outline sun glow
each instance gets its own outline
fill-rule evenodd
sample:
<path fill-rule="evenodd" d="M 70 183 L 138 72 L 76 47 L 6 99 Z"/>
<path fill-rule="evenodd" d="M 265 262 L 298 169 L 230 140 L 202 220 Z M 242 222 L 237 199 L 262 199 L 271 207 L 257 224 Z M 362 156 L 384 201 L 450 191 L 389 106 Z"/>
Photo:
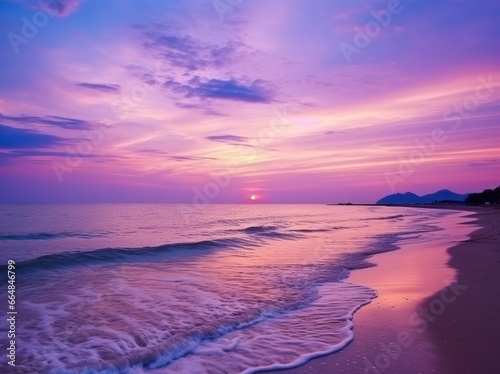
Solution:
<path fill-rule="evenodd" d="M 250 198 L 250 199 L 254 201 L 255 199 L 256 201 L 256 196 L 255 195 L 251 195 Z"/>

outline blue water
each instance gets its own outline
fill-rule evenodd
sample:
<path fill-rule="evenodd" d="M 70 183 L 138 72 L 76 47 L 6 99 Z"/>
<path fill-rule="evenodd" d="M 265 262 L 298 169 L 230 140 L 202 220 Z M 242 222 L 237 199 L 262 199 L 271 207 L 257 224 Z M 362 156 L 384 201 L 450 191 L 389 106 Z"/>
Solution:
<path fill-rule="evenodd" d="M 264 369 L 296 366 L 315 356 L 343 348 L 353 337 L 351 318 L 354 311 L 376 296 L 376 290 L 349 283 L 348 276 L 351 270 L 370 266 L 369 255 L 396 249 L 405 243 L 438 239 L 447 234 L 443 222 L 462 213 L 449 211 L 403 208 L 312 205 L 208 205 L 186 217 L 182 206 L 143 204 L 76 204 L 72 205 L 0 205 L 0 262 L 1 294 L 6 295 L 6 262 L 10 259 L 16 260 L 17 310 L 17 368 L 27 373 L 249 373 Z M 9 372 L 6 363 L 1 361 L 0 372 Z M 7 343 L 6 334 L 1 335 L 2 346 Z M 2 331 L 7 328 L 6 321 L 1 321 Z M 4 315 L 7 302 L 0 304 Z"/>

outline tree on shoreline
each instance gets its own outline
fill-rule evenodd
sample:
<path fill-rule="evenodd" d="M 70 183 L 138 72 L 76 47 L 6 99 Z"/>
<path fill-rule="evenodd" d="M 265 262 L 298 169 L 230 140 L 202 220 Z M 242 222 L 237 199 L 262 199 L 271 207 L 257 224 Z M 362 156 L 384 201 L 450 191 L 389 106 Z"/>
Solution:
<path fill-rule="evenodd" d="M 496 204 L 500 203 L 500 185 L 494 189 L 487 189 L 482 192 L 478 193 L 473 193 L 468 196 L 465 202 L 469 205 L 484 205 L 485 203 Z"/>

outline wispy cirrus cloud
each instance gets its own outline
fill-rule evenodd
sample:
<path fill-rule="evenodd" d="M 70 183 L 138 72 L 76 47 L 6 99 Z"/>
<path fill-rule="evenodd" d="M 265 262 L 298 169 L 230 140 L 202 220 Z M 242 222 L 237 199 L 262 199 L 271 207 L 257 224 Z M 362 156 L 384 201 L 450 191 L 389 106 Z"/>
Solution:
<path fill-rule="evenodd" d="M 178 155 L 167 152 L 155 150 L 153 149 L 142 149 L 137 151 L 139 153 L 149 154 L 162 157 L 163 158 L 175 161 L 191 161 L 210 160 L 214 160 L 217 159 L 212 157 L 198 156 L 194 156 Z"/>
<path fill-rule="evenodd" d="M 167 156 L 168 158 L 169 159 L 175 161 L 189 161 L 208 160 L 212 160 L 215 158 L 205 157 L 187 156 L 169 155 L 171 156 Z"/>
<path fill-rule="evenodd" d="M 204 105 L 194 104 L 179 102 L 175 102 L 175 106 L 182 109 L 194 110 L 203 109 L 203 113 L 206 115 L 211 116 L 217 116 L 222 117 L 226 116 L 226 115 L 215 110 L 210 107 L 210 105 Z"/>
<path fill-rule="evenodd" d="M 167 80 L 164 84 L 164 88 L 168 89 L 175 93 L 179 94 L 185 98 L 214 99 L 239 101 L 253 103 L 268 103 L 272 102 L 272 94 L 269 86 L 269 82 L 257 79 L 250 82 L 240 81 L 233 78 L 227 80 L 219 79 L 204 79 L 197 76 L 190 80 L 187 84 L 183 84 L 171 79 Z"/>
<path fill-rule="evenodd" d="M 148 85 L 162 85 L 166 89 L 184 98 L 215 99 L 255 103 L 268 103 L 272 101 L 273 95 L 270 82 L 245 73 L 245 78 L 236 78 L 227 70 L 235 65 L 244 61 L 246 56 L 256 53 L 236 37 L 223 41 L 215 42 L 207 37 L 198 35 L 194 37 L 188 34 L 189 30 L 178 30 L 174 33 L 163 26 L 148 26 L 149 31 L 144 32 L 141 28 L 142 36 L 145 40 L 143 46 L 146 52 L 162 65 L 162 73 L 167 73 L 161 78 L 161 74 L 153 74 L 149 71 L 136 66 L 129 66 L 130 71 Z M 213 114 L 209 110 L 206 114 Z"/>
<path fill-rule="evenodd" d="M 0 152 L 0 164 L 4 165 L 17 162 L 21 159 L 30 158 L 30 164 L 34 164 L 38 160 L 45 163 L 44 158 L 48 158 L 52 159 L 57 158 L 64 160 L 68 155 L 68 151 L 61 151 L 53 150 L 48 146 L 35 149 L 24 148 L 4 149 L 3 150 L 0 144 L 0 149 L 7 152 Z M 86 154 L 78 156 L 89 160 L 93 160 L 100 163 L 105 162 L 113 161 L 115 162 L 124 160 L 124 157 L 118 156 L 99 154 Z M 65 140 L 61 139 L 61 144 Z"/>
<path fill-rule="evenodd" d="M 246 143 L 248 142 L 248 138 L 246 137 L 234 135 L 217 135 L 213 136 L 207 136 L 206 139 L 211 141 L 227 143 Z"/>
<path fill-rule="evenodd" d="M 56 116 L 27 116 L 23 115 L 17 116 L 7 116 L 0 113 L 0 120 L 11 123 L 18 124 L 41 124 L 58 127 L 63 129 L 72 130 L 76 130 L 89 129 L 93 127 L 93 124 L 90 122 L 85 120 Z"/>
<path fill-rule="evenodd" d="M 248 84 L 236 81 L 235 79 L 226 80 L 216 79 L 210 79 L 206 81 L 202 81 L 201 79 L 196 79 L 194 82 L 194 86 L 188 94 L 195 96 L 205 98 L 223 99 L 230 100 L 251 102 L 266 103 L 271 102 L 271 95 L 270 91 L 266 86 L 266 82 L 259 80 L 255 80 Z"/>
<path fill-rule="evenodd" d="M 211 68 L 219 68 L 230 64 L 236 59 L 243 44 L 234 41 L 230 41 L 218 44 L 207 43 L 186 35 L 180 36 L 159 34 L 155 32 L 145 33 L 148 40 L 144 43 L 144 47 L 155 57 L 165 61 L 174 66 L 183 68 L 189 71 Z"/>
<path fill-rule="evenodd" d="M 467 166 L 474 167 L 492 167 L 497 166 L 500 164 L 500 160 L 486 160 L 479 162 L 475 162 L 469 163 L 469 165 Z"/>
<path fill-rule="evenodd" d="M 76 86 L 82 88 L 105 93 L 119 93 L 121 89 L 121 85 L 111 84 L 97 84 L 93 83 L 81 82 L 82 83 L 77 83 Z"/>

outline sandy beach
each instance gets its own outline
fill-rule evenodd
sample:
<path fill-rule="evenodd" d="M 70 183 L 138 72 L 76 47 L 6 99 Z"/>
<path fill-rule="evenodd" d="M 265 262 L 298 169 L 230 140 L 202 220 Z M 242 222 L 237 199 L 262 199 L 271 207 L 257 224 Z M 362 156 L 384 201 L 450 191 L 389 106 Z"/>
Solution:
<path fill-rule="evenodd" d="M 459 373 L 470 374 L 495 373 L 500 371 L 500 364 L 496 357 L 500 344 L 500 283 L 496 280 L 500 269 L 500 210 L 486 208 L 454 207 L 436 207 L 442 209 L 466 210 L 471 212 L 470 220 L 465 223 L 479 228 L 472 233 L 470 239 L 466 237 L 458 243 L 444 240 L 429 247 L 425 242 L 405 246 L 399 250 L 377 255 L 370 259 L 377 267 L 353 271 L 347 281 L 368 286 L 378 290 L 379 296 L 370 304 L 360 309 L 354 316 L 354 340 L 343 350 L 331 355 L 314 359 L 299 368 L 275 372 L 292 374 L 315 373 Z M 463 219 L 452 230 L 462 230 Z"/>
<path fill-rule="evenodd" d="M 448 307 L 443 318 L 438 318 L 430 325 L 429 333 L 438 348 L 437 352 L 442 359 L 441 373 L 500 373 L 500 363 L 498 359 L 498 354 L 500 347 L 500 283 L 498 279 L 500 268 L 500 209 L 478 209 L 476 214 L 472 216 L 477 219 L 482 228 L 473 233 L 470 239 L 450 249 L 451 259 L 448 265 L 457 270 L 457 283 L 467 287 L 466 292 Z M 426 302 L 438 296 L 434 293 Z"/>

